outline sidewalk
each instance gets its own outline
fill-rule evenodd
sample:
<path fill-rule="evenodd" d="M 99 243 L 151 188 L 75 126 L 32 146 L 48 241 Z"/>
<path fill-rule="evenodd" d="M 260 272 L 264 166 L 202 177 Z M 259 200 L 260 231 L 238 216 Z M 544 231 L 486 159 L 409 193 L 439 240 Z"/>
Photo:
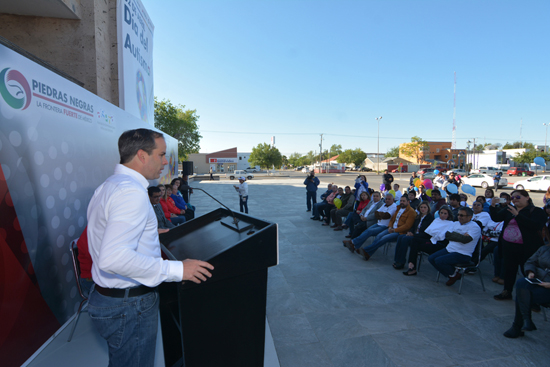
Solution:
<path fill-rule="evenodd" d="M 540 330 L 526 333 L 525 337 L 513 340 L 503 338 L 502 333 L 510 327 L 513 319 L 514 305 L 512 301 L 496 301 L 491 297 L 500 292 L 503 287 L 492 282 L 492 265 L 486 260 L 480 265 L 487 291 L 483 292 L 478 276 L 465 276 L 462 295 L 458 295 L 458 283 L 451 287 L 445 286 L 444 280 L 436 283 L 436 271 L 425 259 L 417 277 L 406 277 L 391 267 L 394 247 L 385 256 L 381 249 L 367 262 L 341 245 L 346 231 L 336 232 L 311 219 L 306 209 L 303 179 L 253 179 L 249 183 L 249 211 L 250 215 L 278 223 L 280 264 L 269 269 L 267 315 L 281 367 L 369 366 L 546 366 L 550 357 L 550 322 L 544 322 L 542 314 L 533 314 L 533 321 Z M 233 210 L 238 210 L 238 197 L 232 186 L 235 182 L 221 180 L 194 182 L 190 185 L 204 189 Z M 190 202 L 197 206 L 197 216 L 219 207 L 217 203 L 199 191 L 191 196 Z"/>

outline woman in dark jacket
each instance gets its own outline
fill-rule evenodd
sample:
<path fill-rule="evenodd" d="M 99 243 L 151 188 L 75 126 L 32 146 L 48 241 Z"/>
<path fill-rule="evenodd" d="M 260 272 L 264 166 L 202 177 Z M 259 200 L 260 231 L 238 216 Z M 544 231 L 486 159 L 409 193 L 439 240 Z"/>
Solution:
<path fill-rule="evenodd" d="M 421 202 L 418 206 L 418 211 L 421 213 L 416 218 L 409 232 L 404 236 L 399 236 L 397 240 L 393 267 L 396 269 L 400 269 L 404 268 L 407 250 L 416 237 L 425 240 L 429 240 L 431 236 L 424 232 L 427 227 L 431 224 L 434 218 L 430 212 L 430 207 L 428 202 Z"/>
<path fill-rule="evenodd" d="M 542 304 L 550 302 L 550 246 L 543 246 L 538 249 L 526 262 L 524 267 L 526 278 L 520 278 L 516 283 L 516 309 L 514 321 L 512 327 L 504 333 L 504 336 L 510 338 L 516 338 L 524 335 L 523 331 L 532 331 L 537 329 L 533 323 L 531 317 L 531 306 L 534 304 Z M 539 284 L 531 284 L 530 280 L 536 279 L 543 281 Z"/>
<path fill-rule="evenodd" d="M 519 265 L 522 269 L 526 260 L 530 257 L 544 244 L 542 234 L 542 230 L 546 222 L 546 213 L 540 208 L 534 206 L 526 190 L 514 190 L 511 195 L 513 205 L 502 208 L 495 207 L 499 200 L 493 199 L 491 203 L 490 210 L 491 219 L 496 222 L 504 222 L 501 234 L 499 238 L 499 249 L 503 258 L 504 274 L 504 289 L 500 294 L 493 296 L 497 300 L 503 300 L 512 299 L 513 286 L 515 281 Z"/>

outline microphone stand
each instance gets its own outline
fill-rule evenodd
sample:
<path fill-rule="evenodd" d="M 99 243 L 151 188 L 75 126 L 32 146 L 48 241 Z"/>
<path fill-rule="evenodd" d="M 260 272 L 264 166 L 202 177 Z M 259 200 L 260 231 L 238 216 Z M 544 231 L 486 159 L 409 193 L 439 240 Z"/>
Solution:
<path fill-rule="evenodd" d="M 214 200 L 222 206 L 229 211 L 233 218 L 233 223 L 236 227 L 237 231 L 240 232 L 238 222 L 239 224 L 239 221 L 236 217 L 233 211 L 228 207 L 204 190 L 200 188 L 195 188 L 188 186 L 183 188 L 188 188 L 194 190 L 198 190 L 203 192 Z M 223 221 L 222 224 L 225 224 Z"/>

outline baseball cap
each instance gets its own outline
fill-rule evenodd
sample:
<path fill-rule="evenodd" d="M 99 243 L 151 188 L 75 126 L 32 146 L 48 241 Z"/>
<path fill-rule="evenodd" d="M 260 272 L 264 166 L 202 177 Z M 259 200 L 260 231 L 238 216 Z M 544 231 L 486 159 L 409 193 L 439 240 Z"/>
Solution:
<path fill-rule="evenodd" d="M 243 176 L 242 176 L 238 178 L 240 179 L 238 180 L 242 180 L 244 181 L 247 179 Z"/>

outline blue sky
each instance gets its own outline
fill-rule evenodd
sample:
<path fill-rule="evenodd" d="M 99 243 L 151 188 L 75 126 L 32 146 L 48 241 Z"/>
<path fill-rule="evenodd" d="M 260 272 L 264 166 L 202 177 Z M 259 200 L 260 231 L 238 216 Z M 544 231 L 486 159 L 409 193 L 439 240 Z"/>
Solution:
<path fill-rule="evenodd" d="M 456 113 L 456 140 L 458 149 L 465 147 L 467 140 L 504 143 L 520 140 L 520 122 L 523 118 L 522 140 L 544 145 L 546 130 L 542 123 L 550 123 L 550 1 L 465 0 L 339 1 L 280 1 L 141 0 L 155 25 L 154 44 L 155 96 L 197 110 L 202 137 L 201 152 L 210 152 L 235 147 L 244 153 L 275 135 L 277 148 L 284 154 L 319 151 L 320 133 L 324 134 L 323 148 L 340 143 L 344 149 L 360 148 L 368 153 L 377 151 L 377 127 L 375 118 L 380 116 L 380 151 L 384 152 L 416 135 L 430 141 L 451 141 L 453 120 L 453 72 L 457 74 Z"/>

